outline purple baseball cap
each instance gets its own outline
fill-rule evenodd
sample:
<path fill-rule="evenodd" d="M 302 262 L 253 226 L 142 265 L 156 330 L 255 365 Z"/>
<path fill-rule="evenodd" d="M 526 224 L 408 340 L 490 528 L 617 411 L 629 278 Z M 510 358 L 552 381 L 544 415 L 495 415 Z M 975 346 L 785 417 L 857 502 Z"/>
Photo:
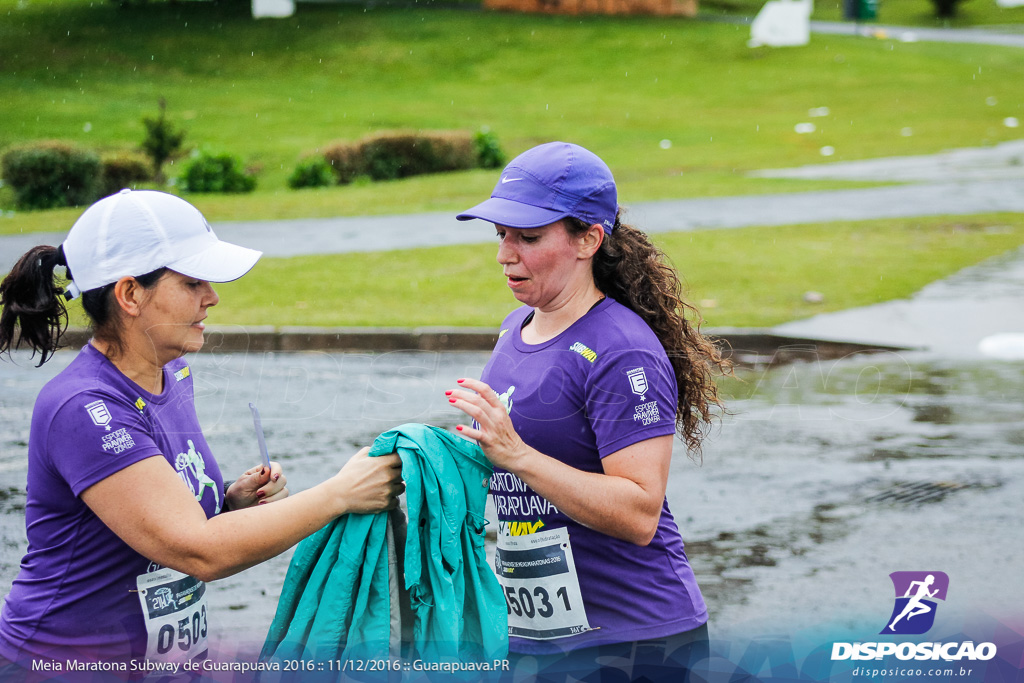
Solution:
<path fill-rule="evenodd" d="M 615 181 L 609 168 L 598 156 L 578 145 L 562 142 L 550 142 L 533 148 L 519 155 L 506 166 L 490 198 L 470 209 L 457 215 L 458 220 L 482 219 L 496 224 L 514 228 L 531 228 L 544 226 L 569 216 L 577 218 L 589 224 L 600 224 L 609 235 L 613 230 L 618 209 Z"/>

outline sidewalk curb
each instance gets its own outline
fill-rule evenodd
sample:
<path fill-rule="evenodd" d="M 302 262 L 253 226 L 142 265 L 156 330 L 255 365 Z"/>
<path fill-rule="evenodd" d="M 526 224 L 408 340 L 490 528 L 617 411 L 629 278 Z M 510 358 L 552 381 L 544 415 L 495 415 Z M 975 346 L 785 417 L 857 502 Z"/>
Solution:
<path fill-rule="evenodd" d="M 421 327 L 415 328 L 361 327 L 336 327 L 210 326 L 206 331 L 205 353 L 348 352 L 424 352 L 491 351 L 497 340 L 497 330 L 490 328 Z M 778 334 L 770 328 L 705 328 L 703 334 L 721 342 L 735 362 L 744 365 L 774 365 L 801 360 L 818 360 L 837 359 L 860 353 L 908 351 L 915 350 L 907 347 L 870 344 Z M 62 338 L 68 348 L 82 347 L 92 335 L 86 328 L 69 328 Z"/>

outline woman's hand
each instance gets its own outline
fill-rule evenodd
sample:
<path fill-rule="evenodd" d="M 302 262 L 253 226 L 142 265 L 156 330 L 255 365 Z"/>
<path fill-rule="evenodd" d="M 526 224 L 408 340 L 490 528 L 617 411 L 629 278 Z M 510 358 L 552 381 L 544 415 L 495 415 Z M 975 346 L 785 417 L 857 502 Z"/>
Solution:
<path fill-rule="evenodd" d="M 264 465 L 258 465 L 246 471 L 233 483 L 226 490 L 224 510 L 231 511 L 284 499 L 290 494 L 286 486 L 287 480 L 282 471 L 281 465 L 277 462 L 272 462 L 269 471 Z"/>
<path fill-rule="evenodd" d="M 456 429 L 468 437 L 477 440 L 486 457 L 493 465 L 509 471 L 515 472 L 519 463 L 526 457 L 530 450 L 516 433 L 508 411 L 494 390 L 482 381 L 466 378 L 457 381 L 464 388 L 446 392 L 450 402 L 477 423 L 478 429 L 465 425 L 457 425 Z"/>
<path fill-rule="evenodd" d="M 339 489 L 339 495 L 342 499 L 344 513 L 373 513 L 394 509 L 398 506 L 398 496 L 404 492 L 405 486 L 401 476 L 401 458 L 395 453 L 373 457 L 368 456 L 369 448 L 363 448 L 354 455 L 331 480 Z"/>

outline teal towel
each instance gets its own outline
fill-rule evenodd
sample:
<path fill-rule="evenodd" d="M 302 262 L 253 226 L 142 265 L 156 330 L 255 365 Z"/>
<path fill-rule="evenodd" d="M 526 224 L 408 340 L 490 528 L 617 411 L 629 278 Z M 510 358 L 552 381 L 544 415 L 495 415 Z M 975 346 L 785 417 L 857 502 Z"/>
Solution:
<path fill-rule="evenodd" d="M 405 645 L 403 657 L 428 661 L 491 661 L 507 655 L 507 610 L 501 588 L 487 563 L 484 545 L 484 510 L 492 469 L 479 447 L 433 426 L 406 423 L 375 438 L 370 456 L 397 452 L 402 459 L 409 519 L 404 556 L 404 585 L 409 593 L 412 611 L 411 642 Z M 372 515 L 348 515 L 337 519 L 299 544 L 289 566 L 278 608 L 260 658 L 336 660 L 387 658 L 392 608 L 389 587 L 386 513 Z"/>

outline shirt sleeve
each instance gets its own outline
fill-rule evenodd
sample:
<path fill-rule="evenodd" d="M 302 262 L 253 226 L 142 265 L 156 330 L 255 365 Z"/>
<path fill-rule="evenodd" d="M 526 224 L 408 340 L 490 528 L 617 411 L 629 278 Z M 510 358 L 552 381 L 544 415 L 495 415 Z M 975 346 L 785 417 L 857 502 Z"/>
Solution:
<path fill-rule="evenodd" d="M 671 364 L 662 350 L 635 349 L 606 354 L 595 366 L 587 384 L 586 405 L 588 419 L 595 434 L 600 458 L 644 440 L 675 433 L 675 414 L 677 403 L 677 385 Z"/>
<path fill-rule="evenodd" d="M 56 413 L 49 427 L 47 441 L 47 453 L 54 467 L 76 496 L 94 484 L 130 465 L 161 453 L 139 411 L 123 399 L 98 392 L 82 392 L 66 402 Z"/>

